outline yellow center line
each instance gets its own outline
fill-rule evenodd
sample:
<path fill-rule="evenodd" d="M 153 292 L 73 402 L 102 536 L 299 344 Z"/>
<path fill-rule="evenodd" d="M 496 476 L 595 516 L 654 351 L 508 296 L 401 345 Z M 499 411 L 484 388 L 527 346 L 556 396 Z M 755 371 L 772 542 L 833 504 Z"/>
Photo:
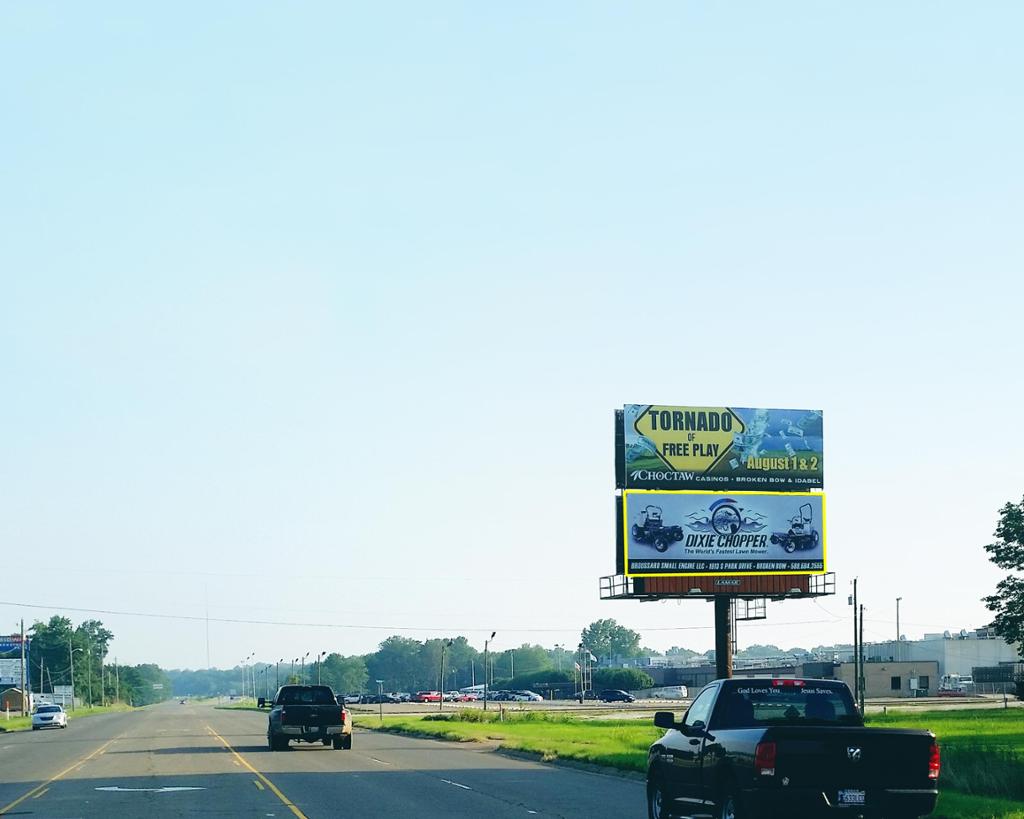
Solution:
<path fill-rule="evenodd" d="M 302 811 L 281 792 L 279 788 L 262 773 L 255 768 L 243 757 L 221 736 L 208 725 L 206 727 L 212 736 L 219 740 L 241 765 L 257 776 L 260 781 L 275 794 L 282 803 L 299 819 L 308 819 Z"/>
<path fill-rule="evenodd" d="M 87 762 L 103 753 L 113 743 L 125 735 L 121 735 L 110 740 L 86 756 L 64 769 L 45 782 L 37 786 L 19 798 L 0 809 L 0 816 L 3 816 L 29 798 L 37 798 L 42 795 L 48 790 L 49 786 L 69 773 L 79 768 Z"/>

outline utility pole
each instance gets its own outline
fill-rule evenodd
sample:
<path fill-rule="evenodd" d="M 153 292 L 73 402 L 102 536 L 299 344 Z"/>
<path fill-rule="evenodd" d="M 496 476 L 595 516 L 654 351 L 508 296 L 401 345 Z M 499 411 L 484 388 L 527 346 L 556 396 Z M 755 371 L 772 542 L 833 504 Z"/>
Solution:
<path fill-rule="evenodd" d="M 514 650 L 510 650 L 510 662 L 511 666 L 510 673 L 510 677 L 514 679 Z"/>
<path fill-rule="evenodd" d="M 862 603 L 860 606 L 860 638 L 862 655 L 860 661 L 860 669 L 861 673 L 860 682 L 860 699 L 861 713 L 864 714 L 865 704 L 865 692 L 866 684 L 864 666 L 865 659 L 863 655 L 863 623 L 864 607 Z"/>
<path fill-rule="evenodd" d="M 440 712 L 442 709 L 445 695 L 444 688 L 444 678 L 445 666 L 444 659 L 446 647 L 450 647 L 454 644 L 452 639 L 446 640 L 448 641 L 442 640 L 441 645 L 441 652 L 440 675 L 439 679 L 440 685 L 440 698 L 438 703 Z"/>
<path fill-rule="evenodd" d="M 26 690 L 26 654 L 25 635 L 24 620 L 22 618 L 20 628 L 20 649 L 21 659 L 20 670 L 22 701 L 22 716 L 27 716 L 28 712 L 28 693 Z"/>
<path fill-rule="evenodd" d="M 88 645 L 89 647 L 87 653 L 87 667 L 88 689 L 89 704 L 90 710 L 93 706 L 92 678 L 91 669 L 92 644 L 90 639 Z"/>
<path fill-rule="evenodd" d="M 484 710 L 487 711 L 488 699 L 488 649 L 490 640 L 494 639 L 496 632 L 492 632 L 489 639 L 485 639 L 484 666 Z"/>
<path fill-rule="evenodd" d="M 71 636 L 69 634 L 69 660 L 71 683 L 71 693 L 72 697 L 71 702 L 71 710 L 75 711 L 75 694 L 74 669 L 73 655 L 74 653 Z"/>
<path fill-rule="evenodd" d="M 115 702 L 120 702 L 119 695 L 119 668 L 116 656 L 115 658 Z"/>
<path fill-rule="evenodd" d="M 853 594 L 851 602 L 853 609 L 853 622 L 854 632 L 853 655 L 854 667 L 853 671 L 854 681 L 854 702 L 860 703 L 859 685 L 860 686 L 859 660 L 860 654 L 858 625 L 857 616 L 858 610 L 857 587 L 858 579 L 855 577 L 853 581 Z"/>

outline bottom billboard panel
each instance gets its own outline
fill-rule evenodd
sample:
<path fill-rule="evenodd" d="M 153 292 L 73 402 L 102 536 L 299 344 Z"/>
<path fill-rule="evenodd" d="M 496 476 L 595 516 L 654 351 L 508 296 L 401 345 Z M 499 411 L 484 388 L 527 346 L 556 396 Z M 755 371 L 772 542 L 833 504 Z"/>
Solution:
<path fill-rule="evenodd" d="M 734 492 L 624 490 L 623 495 L 623 532 L 625 575 L 637 577 L 704 575 L 808 574 L 826 572 L 825 495 L 818 493 Z"/>

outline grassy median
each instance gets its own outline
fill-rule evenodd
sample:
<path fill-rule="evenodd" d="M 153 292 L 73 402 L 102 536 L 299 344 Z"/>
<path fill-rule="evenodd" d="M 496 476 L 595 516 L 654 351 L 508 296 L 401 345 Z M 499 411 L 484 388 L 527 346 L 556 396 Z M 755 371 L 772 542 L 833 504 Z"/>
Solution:
<path fill-rule="evenodd" d="M 930 729 L 938 736 L 943 755 L 942 792 L 935 816 L 947 819 L 1024 819 L 1024 709 L 911 712 L 890 712 L 886 715 L 869 715 L 868 724 L 873 726 Z M 485 712 L 469 709 L 427 716 L 385 715 L 383 725 L 377 717 L 360 716 L 355 720 L 358 727 L 453 740 L 492 742 L 504 749 L 535 753 L 545 760 L 568 759 L 627 771 L 644 772 L 648 745 L 663 733 L 647 719 L 597 719 L 577 715 L 536 712 Z"/>

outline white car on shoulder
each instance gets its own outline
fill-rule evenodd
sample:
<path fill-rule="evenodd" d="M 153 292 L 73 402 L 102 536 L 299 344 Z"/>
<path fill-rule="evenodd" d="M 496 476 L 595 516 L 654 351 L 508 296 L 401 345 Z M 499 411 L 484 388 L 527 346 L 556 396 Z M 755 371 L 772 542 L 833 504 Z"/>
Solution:
<path fill-rule="evenodd" d="M 38 730 L 44 728 L 54 727 L 67 728 L 67 714 L 60 705 L 52 704 L 40 704 L 32 715 L 32 730 Z"/>

